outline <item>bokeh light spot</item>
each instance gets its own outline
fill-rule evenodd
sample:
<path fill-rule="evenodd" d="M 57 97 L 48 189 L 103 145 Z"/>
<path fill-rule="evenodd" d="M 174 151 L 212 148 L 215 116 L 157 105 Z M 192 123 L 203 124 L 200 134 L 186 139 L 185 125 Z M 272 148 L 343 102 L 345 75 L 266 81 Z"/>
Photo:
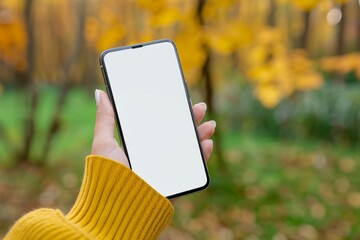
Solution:
<path fill-rule="evenodd" d="M 337 8 L 334 8 L 330 10 L 327 15 L 327 21 L 329 24 L 334 25 L 338 24 L 341 20 L 342 19 L 342 15 L 341 11 Z"/>

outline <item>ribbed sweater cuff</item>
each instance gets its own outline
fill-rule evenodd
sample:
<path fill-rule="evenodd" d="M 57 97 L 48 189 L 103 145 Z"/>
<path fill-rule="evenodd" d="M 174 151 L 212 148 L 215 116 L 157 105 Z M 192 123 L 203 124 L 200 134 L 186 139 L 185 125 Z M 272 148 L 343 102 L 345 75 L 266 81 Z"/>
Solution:
<path fill-rule="evenodd" d="M 174 210 L 169 200 L 156 191 L 130 169 L 118 162 L 98 156 L 88 156 L 86 160 L 86 165 L 84 178 L 79 195 L 73 208 L 66 216 L 68 219 L 91 236 L 97 239 L 156 239 L 165 226 L 170 222 Z"/>

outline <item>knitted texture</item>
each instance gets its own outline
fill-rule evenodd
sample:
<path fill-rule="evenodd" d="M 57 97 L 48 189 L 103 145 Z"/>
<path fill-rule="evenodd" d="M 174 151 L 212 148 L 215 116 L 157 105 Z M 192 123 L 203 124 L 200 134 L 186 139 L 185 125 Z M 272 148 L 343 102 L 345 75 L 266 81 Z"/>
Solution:
<path fill-rule="evenodd" d="M 174 210 L 169 200 L 164 197 L 145 182 L 131 170 L 125 166 L 115 161 L 97 156 L 88 156 L 86 162 L 85 174 L 81 189 L 75 204 L 69 213 L 65 217 L 59 210 L 47 209 L 39 209 L 29 213 L 16 222 L 9 232 L 5 239 L 106 239 L 156 239 L 164 228 L 170 221 Z"/>

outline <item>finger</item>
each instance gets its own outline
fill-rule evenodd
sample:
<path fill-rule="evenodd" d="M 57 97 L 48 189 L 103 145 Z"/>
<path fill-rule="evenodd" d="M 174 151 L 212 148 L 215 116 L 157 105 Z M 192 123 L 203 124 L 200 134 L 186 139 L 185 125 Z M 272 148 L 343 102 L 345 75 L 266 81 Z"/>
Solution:
<path fill-rule="evenodd" d="M 206 139 L 201 142 L 202 148 L 206 161 L 209 160 L 211 154 L 213 149 L 213 141 L 210 139 Z"/>
<path fill-rule="evenodd" d="M 115 122 L 114 117 L 114 112 L 111 104 L 109 99 L 107 95 L 104 91 L 99 90 L 95 90 L 95 97 L 97 100 L 97 107 L 96 120 L 94 132 L 94 142 L 96 138 L 97 139 L 102 140 L 106 140 L 109 138 L 114 138 L 114 126 Z"/>
<path fill-rule="evenodd" d="M 206 112 L 207 107 L 205 103 L 203 102 L 193 105 L 192 109 L 193 111 L 195 122 L 197 126 L 199 125 L 201 121 L 204 117 Z"/>
<path fill-rule="evenodd" d="M 208 139 L 214 134 L 216 126 L 216 122 L 213 120 L 212 120 L 204 123 L 199 126 L 198 126 L 197 130 L 198 128 L 199 137 L 201 141 L 207 139 Z"/>

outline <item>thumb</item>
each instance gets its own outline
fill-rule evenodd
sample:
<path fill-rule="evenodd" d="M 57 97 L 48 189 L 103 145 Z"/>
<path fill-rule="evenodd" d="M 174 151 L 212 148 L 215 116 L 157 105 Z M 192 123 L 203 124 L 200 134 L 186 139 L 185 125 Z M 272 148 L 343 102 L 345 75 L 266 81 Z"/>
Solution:
<path fill-rule="evenodd" d="M 97 107 L 96 120 L 94 132 L 94 140 L 96 139 L 101 141 L 105 141 L 109 139 L 109 138 L 113 139 L 114 137 L 114 126 L 115 122 L 114 117 L 114 113 L 113 108 L 107 95 L 104 91 L 96 89 L 95 92 L 95 96 Z"/>

